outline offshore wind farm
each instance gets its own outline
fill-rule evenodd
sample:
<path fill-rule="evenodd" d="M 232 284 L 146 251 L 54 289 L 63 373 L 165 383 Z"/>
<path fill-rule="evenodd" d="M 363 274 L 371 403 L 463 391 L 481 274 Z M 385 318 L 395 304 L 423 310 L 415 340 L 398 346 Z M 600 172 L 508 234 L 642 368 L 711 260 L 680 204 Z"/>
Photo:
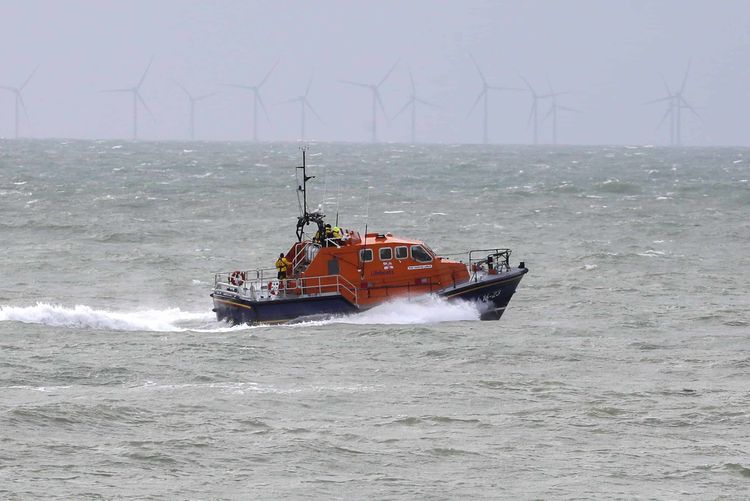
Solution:
<path fill-rule="evenodd" d="M 433 20 L 421 18 L 418 3 L 381 22 L 390 36 L 382 37 L 378 23 L 335 23 L 308 6 L 297 10 L 311 20 L 283 33 L 249 15 L 251 8 L 238 10 L 227 29 L 210 38 L 202 30 L 233 10 L 229 5 L 191 6 L 182 26 L 166 23 L 169 1 L 142 24 L 149 41 L 130 37 L 129 23 L 109 22 L 110 36 L 99 36 L 94 44 L 86 35 L 92 28 L 73 18 L 58 29 L 70 26 L 72 33 L 21 59 L 22 50 L 0 56 L 0 138 L 115 138 L 137 140 L 297 141 L 518 144 L 650 144 L 672 146 L 744 143 L 744 117 L 750 116 L 742 49 L 727 33 L 697 45 L 683 27 L 667 19 L 664 7 L 612 6 L 622 22 L 610 25 L 611 33 L 601 33 L 602 46 L 588 44 L 600 26 L 593 11 L 587 24 L 562 7 L 543 3 L 526 11 L 519 6 L 481 6 L 474 10 L 450 4 L 432 11 Z M 408 21 L 417 19 L 436 29 L 425 29 L 423 42 L 409 43 Z M 714 14 L 731 20 L 742 16 L 729 13 L 744 6 L 729 1 Z M 532 10 L 544 37 L 521 30 Z M 355 19 L 370 7 L 338 7 L 339 14 Z M 639 37 L 650 47 L 617 44 L 624 36 Z M 497 20 L 504 29 L 473 30 L 470 26 Z M 124 18 L 140 9 L 138 2 L 131 8 L 112 8 Z M 553 80 L 557 89 L 577 89 L 563 97 L 544 84 Z M 657 43 L 651 36 L 671 32 L 673 41 Z M 86 48 L 64 49 L 76 40 L 87 40 Z M 316 74 L 313 98 L 307 85 L 312 74 Z M 83 0 L 74 0 L 94 13 L 100 11 Z M 642 21 L 647 14 L 660 20 L 650 24 Z M 560 18 L 577 30 L 562 30 Z M 655 93 L 659 80 L 663 81 L 664 94 Z M 493 47 L 525 47 L 514 52 Z M 16 28 L 10 24 L 4 32 L 10 37 Z M 683 15 L 701 8 L 691 5 Z M 282 6 L 267 12 L 284 13 Z M 60 9 L 46 5 L 47 13 Z M 653 118 L 659 104 L 661 117 Z M 463 31 L 476 38 L 461 38 Z M 65 11 L 55 15 L 66 20 Z M 283 102 L 290 106 L 267 106 Z M 109 11 L 100 9 L 104 20 Z"/>

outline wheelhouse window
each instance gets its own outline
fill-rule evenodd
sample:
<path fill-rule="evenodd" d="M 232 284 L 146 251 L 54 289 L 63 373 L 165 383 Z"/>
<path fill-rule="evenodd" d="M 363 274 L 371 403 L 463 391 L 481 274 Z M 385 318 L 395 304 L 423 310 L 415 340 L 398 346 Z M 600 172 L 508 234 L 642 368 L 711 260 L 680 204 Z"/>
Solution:
<path fill-rule="evenodd" d="M 379 249 L 379 256 L 381 261 L 387 261 L 392 259 L 392 248 L 388 247 L 383 247 Z"/>
<path fill-rule="evenodd" d="M 360 250 L 360 261 L 365 262 L 369 262 L 373 260 L 373 253 L 372 249 L 364 249 Z"/>
<path fill-rule="evenodd" d="M 425 248 L 420 245 L 412 245 L 411 248 L 411 254 L 413 259 L 418 262 L 431 262 L 432 258 L 430 254 L 425 250 Z"/>
<path fill-rule="evenodd" d="M 395 251 L 396 259 L 407 259 L 408 257 L 408 247 L 404 246 L 399 246 L 395 248 Z"/>

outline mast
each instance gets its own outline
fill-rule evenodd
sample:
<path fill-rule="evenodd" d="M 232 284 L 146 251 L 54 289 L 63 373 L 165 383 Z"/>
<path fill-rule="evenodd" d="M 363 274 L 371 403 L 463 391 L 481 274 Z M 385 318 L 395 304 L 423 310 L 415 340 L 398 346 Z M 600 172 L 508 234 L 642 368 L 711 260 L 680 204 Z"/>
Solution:
<path fill-rule="evenodd" d="M 306 225 L 312 222 L 317 223 L 319 234 L 324 234 L 324 225 L 323 221 L 324 215 L 319 210 L 312 213 L 308 212 L 307 203 L 307 196 L 306 182 L 316 177 L 314 176 L 307 176 L 306 171 L 306 153 L 307 147 L 304 146 L 300 148 L 302 152 L 302 166 L 298 166 L 297 169 L 302 169 L 302 184 L 298 186 L 298 191 L 302 193 L 303 199 L 303 213 L 299 216 L 296 230 L 298 241 L 302 241 L 303 232 Z"/>

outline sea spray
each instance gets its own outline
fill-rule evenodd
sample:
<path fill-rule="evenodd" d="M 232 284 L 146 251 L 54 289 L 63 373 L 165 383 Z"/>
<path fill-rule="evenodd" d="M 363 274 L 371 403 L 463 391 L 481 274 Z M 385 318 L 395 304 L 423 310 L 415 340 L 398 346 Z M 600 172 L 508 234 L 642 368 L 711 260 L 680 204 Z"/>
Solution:
<path fill-rule="evenodd" d="M 363 325 L 379 324 L 386 325 L 400 325 L 435 323 L 455 321 L 478 320 L 481 314 L 474 303 L 465 301 L 451 301 L 437 296 L 427 295 L 412 299 L 396 299 L 376 306 L 366 311 L 356 314 L 341 316 L 339 315 L 323 319 L 307 320 L 303 319 L 291 325 L 309 326 L 341 323 Z"/>
<path fill-rule="evenodd" d="M 198 321 L 208 321 L 215 317 L 210 313 L 195 313 L 185 312 L 178 308 L 173 308 L 162 310 L 148 310 L 129 312 L 116 312 L 104 310 L 97 310 L 85 305 L 77 305 L 72 308 L 45 303 L 38 303 L 34 306 L 20 307 L 0 305 L 0 321 L 11 321 L 60 327 L 83 329 L 132 331 L 180 332 L 188 329 L 177 325 L 181 322 Z"/>

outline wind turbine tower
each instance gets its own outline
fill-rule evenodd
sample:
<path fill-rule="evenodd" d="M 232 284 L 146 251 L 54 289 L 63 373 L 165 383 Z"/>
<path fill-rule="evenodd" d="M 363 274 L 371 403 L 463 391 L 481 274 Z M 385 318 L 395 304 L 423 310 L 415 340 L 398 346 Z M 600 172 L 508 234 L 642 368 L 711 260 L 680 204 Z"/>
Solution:
<path fill-rule="evenodd" d="M 701 117 L 685 98 L 684 94 L 689 73 L 690 67 L 690 61 L 688 65 L 681 83 L 679 90 L 672 92 L 666 81 L 663 80 L 667 95 L 663 97 L 649 101 L 644 104 L 650 104 L 660 102 L 666 102 L 668 106 L 657 127 L 660 128 L 664 121 L 669 117 L 670 121 L 670 145 L 675 146 L 682 145 L 682 139 L 681 135 L 682 127 L 682 109 L 689 109 L 699 120 Z"/>
<path fill-rule="evenodd" d="M 210 97 L 214 96 L 216 92 L 205 94 L 198 96 L 194 96 L 182 85 L 177 81 L 174 83 L 184 92 L 188 99 L 190 104 L 189 131 L 191 141 L 195 139 L 195 106 L 196 102 L 201 101 Z"/>
<path fill-rule="evenodd" d="M 138 82 L 135 86 L 128 88 L 108 89 L 101 92 L 116 93 L 131 93 L 133 101 L 133 139 L 134 141 L 138 139 L 138 107 L 140 103 L 153 118 L 153 114 L 140 94 L 140 89 L 144 81 L 153 62 L 153 57 L 152 57 Z"/>
<path fill-rule="evenodd" d="M 553 144 L 557 145 L 557 140 L 558 112 L 561 111 L 580 113 L 580 111 L 575 109 L 564 106 L 558 104 L 557 98 L 558 96 L 571 93 L 567 91 L 563 92 L 555 92 L 552 88 L 551 84 L 548 83 L 550 90 L 549 94 L 547 96 L 553 100 L 549 110 L 542 120 L 545 120 L 551 116 L 552 122 L 552 130 Z"/>
<path fill-rule="evenodd" d="M 253 92 L 253 141 L 258 142 L 258 106 L 262 109 L 268 121 L 270 122 L 270 118 L 259 91 L 266 82 L 279 63 L 278 60 L 266 74 L 262 80 L 256 85 L 230 84 L 223 84 L 223 85 L 237 88 Z"/>
<path fill-rule="evenodd" d="M 388 78 L 399 63 L 397 60 L 396 62 L 379 82 L 372 84 L 343 80 L 341 82 L 371 90 L 372 96 L 372 115 L 371 140 L 373 143 L 377 141 L 377 108 L 379 106 L 385 118 L 387 119 L 387 117 L 383 103 L 380 94 L 379 89 Z"/>
<path fill-rule="evenodd" d="M 403 107 L 393 118 L 394 120 L 411 106 L 411 143 L 416 144 L 416 108 L 418 103 L 433 107 L 437 107 L 436 105 L 418 97 L 417 98 L 415 85 L 411 69 L 409 69 L 409 75 L 411 86 L 411 95 Z"/>
<path fill-rule="evenodd" d="M 482 81 L 482 89 L 477 97 L 468 114 L 467 113 L 467 118 L 472 114 L 479 102 L 483 99 L 483 144 L 488 144 L 488 98 L 490 90 L 499 90 L 520 91 L 524 89 L 511 87 L 493 86 L 488 84 L 486 79 L 478 64 L 472 55 L 470 56 L 475 67 Z"/>
<path fill-rule="evenodd" d="M 527 125 L 533 122 L 533 144 L 538 145 L 538 104 L 540 100 L 553 97 L 551 94 L 546 94 L 542 95 L 538 94 L 530 84 L 527 79 L 522 76 L 521 77 L 532 96 L 532 103 L 528 120 L 527 121 Z"/>
<path fill-rule="evenodd" d="M 15 138 L 19 139 L 20 110 L 22 109 L 28 121 L 29 118 L 27 110 L 23 98 L 22 93 L 38 69 L 37 66 L 31 73 L 20 87 L 0 86 L 1 88 L 13 93 L 14 95 L 15 115 L 14 113 L 15 134 Z"/>
<path fill-rule="evenodd" d="M 321 123 L 325 123 L 309 102 L 308 97 L 313 79 L 311 75 L 309 80 L 304 95 L 278 103 L 279 104 L 293 103 L 296 102 L 300 104 L 301 124 L 300 139 L 305 140 L 306 111 L 308 109 L 316 116 Z"/>

